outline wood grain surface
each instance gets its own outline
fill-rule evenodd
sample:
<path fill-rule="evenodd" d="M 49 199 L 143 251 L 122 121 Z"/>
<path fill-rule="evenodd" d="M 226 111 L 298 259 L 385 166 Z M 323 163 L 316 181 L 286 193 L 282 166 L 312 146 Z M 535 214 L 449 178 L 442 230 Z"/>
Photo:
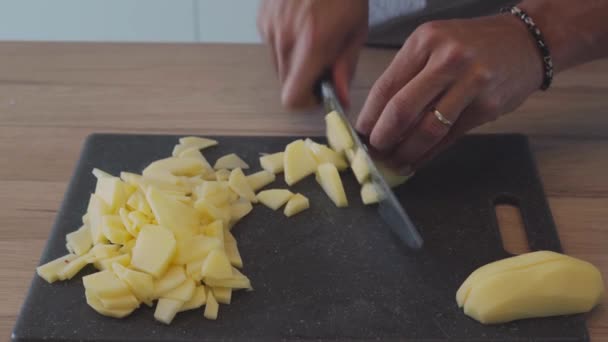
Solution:
<path fill-rule="evenodd" d="M 265 135 L 323 134 L 324 123 L 319 110 L 300 113 L 286 112 L 279 104 L 279 87 L 265 48 L 255 45 L 126 44 L 74 43 L 16 43 L 1 42 L 0 47 L 0 194 L 0 303 L 0 336 L 8 338 L 32 277 L 85 138 L 92 132 L 136 132 L 143 133 Z M 585 65 L 559 75 L 551 91 L 534 95 L 518 111 L 477 130 L 484 133 L 519 132 L 530 136 L 538 166 L 565 251 L 569 254 L 589 261 L 598 266 L 608 281 L 608 86 L 608 60 Z M 392 58 L 394 50 L 364 50 L 353 91 L 353 113 L 360 107 L 370 87 Z M 608 298 L 588 316 L 588 326 L 593 341 L 608 341 Z"/>

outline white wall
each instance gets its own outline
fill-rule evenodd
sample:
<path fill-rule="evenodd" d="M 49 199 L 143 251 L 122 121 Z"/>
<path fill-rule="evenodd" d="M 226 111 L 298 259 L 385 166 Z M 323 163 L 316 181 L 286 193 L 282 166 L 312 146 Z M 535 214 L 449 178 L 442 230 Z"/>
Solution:
<path fill-rule="evenodd" d="M 259 0 L 0 0 L 0 40 L 47 40 L 92 41 L 161 41 L 184 42 L 259 42 L 255 21 Z M 239 8 L 235 12 L 230 7 Z"/>

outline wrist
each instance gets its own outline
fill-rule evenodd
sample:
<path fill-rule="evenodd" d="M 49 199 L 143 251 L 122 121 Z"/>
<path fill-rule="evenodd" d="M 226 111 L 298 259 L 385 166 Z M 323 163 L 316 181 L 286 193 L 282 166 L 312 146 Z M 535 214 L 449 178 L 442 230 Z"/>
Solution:
<path fill-rule="evenodd" d="M 498 16 L 508 27 L 507 33 L 515 43 L 509 47 L 518 51 L 522 61 L 527 67 L 521 69 L 521 72 L 525 72 L 529 78 L 532 89 L 542 89 L 545 82 L 545 62 L 542 54 L 540 50 L 536 39 L 531 33 L 525 23 L 519 18 L 510 13 L 504 13 Z"/>

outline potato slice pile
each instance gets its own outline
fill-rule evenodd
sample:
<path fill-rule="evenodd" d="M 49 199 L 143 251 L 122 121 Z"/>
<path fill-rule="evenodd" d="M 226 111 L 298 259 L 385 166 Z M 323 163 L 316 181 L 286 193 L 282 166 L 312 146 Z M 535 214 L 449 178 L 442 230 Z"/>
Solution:
<path fill-rule="evenodd" d="M 68 254 L 38 267 L 36 272 L 48 282 L 71 279 L 89 263 L 100 271 L 83 277 L 86 301 L 94 310 L 103 315 L 118 318 L 126 317 L 143 303 L 149 306 L 156 304 L 154 318 L 169 325 L 178 312 L 204 307 L 204 318 L 217 319 L 220 304 L 230 304 L 233 290 L 252 290 L 251 282 L 240 270 L 243 265 L 237 242 L 231 231 L 240 220 L 251 212 L 255 203 L 260 203 L 275 211 L 284 206 L 283 215 L 290 217 L 310 208 L 309 200 L 302 194 L 285 189 L 262 189 L 275 181 L 277 173 L 283 172 L 287 184 L 292 185 L 314 173 L 317 181 L 337 207 L 347 207 L 348 203 L 339 172 L 349 169 L 348 156 L 354 157 L 349 165 L 362 185 L 363 203 L 373 203 L 377 196 L 366 178 L 364 166 L 352 150 L 353 143 L 344 124 L 334 112 L 326 116 L 328 139 L 332 148 L 309 139 L 292 141 L 282 152 L 261 156 L 259 163 L 264 170 L 247 175 L 242 171 L 250 166 L 234 152 L 220 158 L 212 166 L 200 151 L 218 144 L 215 140 L 197 137 L 183 137 L 173 149 L 172 156 L 152 162 L 139 174 L 122 171 L 118 178 L 98 169 L 93 170 L 97 183 L 80 228 L 66 236 Z"/>

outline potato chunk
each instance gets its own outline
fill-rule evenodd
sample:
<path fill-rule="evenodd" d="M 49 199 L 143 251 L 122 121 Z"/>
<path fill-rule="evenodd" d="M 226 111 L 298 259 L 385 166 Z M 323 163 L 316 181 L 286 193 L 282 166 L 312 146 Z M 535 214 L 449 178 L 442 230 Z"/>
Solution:
<path fill-rule="evenodd" d="M 334 164 L 339 171 L 343 171 L 347 169 L 349 165 L 344 157 L 344 155 L 337 152 L 325 145 L 317 143 L 310 139 L 306 139 L 305 142 L 307 146 L 312 153 L 314 157 L 318 164 L 322 164 L 328 162 Z"/>
<path fill-rule="evenodd" d="M 334 151 L 341 152 L 354 146 L 354 142 L 352 138 L 351 134 L 348 128 L 338 113 L 334 111 L 332 111 L 325 116 L 326 128 L 326 135 L 328 139 L 329 144 Z"/>
<path fill-rule="evenodd" d="M 117 309 L 113 310 L 105 308 L 102 303 L 97 296 L 90 291 L 85 289 L 85 295 L 87 304 L 91 307 L 97 312 L 102 315 L 115 318 L 123 318 L 127 316 L 137 308 L 135 307 L 128 309 Z"/>
<path fill-rule="evenodd" d="M 192 136 L 186 136 L 188 137 L 183 137 L 179 139 L 179 143 L 183 145 L 191 147 L 195 147 L 200 150 L 206 149 L 206 148 L 218 145 L 218 141 L 216 140 L 202 137 Z"/>
<path fill-rule="evenodd" d="M 167 269 L 175 254 L 176 248 L 176 241 L 172 232 L 164 227 L 151 225 L 148 225 L 143 227 L 136 241 L 133 253 L 131 262 L 134 267 L 139 270 L 150 274 L 158 279 Z"/>
<path fill-rule="evenodd" d="M 126 296 L 132 293 L 127 286 L 110 270 L 105 270 L 85 276 L 82 278 L 85 289 L 93 294 L 97 297 L 102 297 L 106 298 Z"/>
<path fill-rule="evenodd" d="M 110 208 L 102 198 L 96 194 L 92 194 L 89 203 L 87 211 L 91 232 L 92 239 L 94 244 L 106 242 L 107 240 L 104 235 L 102 229 L 102 216 L 112 213 Z"/>
<path fill-rule="evenodd" d="M 273 210 L 277 210 L 286 203 L 293 196 L 292 192 L 286 189 L 269 189 L 258 193 L 257 197 L 260 202 L 269 208 Z"/>
<path fill-rule="evenodd" d="M 72 254 L 68 254 L 37 267 L 36 271 L 38 275 L 48 282 L 48 283 L 52 283 L 60 279 L 58 273 L 70 262 L 77 258 L 79 256 Z"/>
<path fill-rule="evenodd" d="M 102 218 L 102 231 L 105 237 L 109 241 L 114 244 L 123 244 L 132 239 L 131 235 L 126 229 L 120 216 L 118 215 L 104 215 Z"/>
<path fill-rule="evenodd" d="M 183 302 L 186 302 L 190 300 L 194 294 L 196 286 L 194 280 L 187 278 L 182 284 L 175 288 L 167 292 L 163 296 L 163 298 L 167 298 L 179 300 Z"/>
<path fill-rule="evenodd" d="M 226 155 L 219 158 L 214 165 L 214 170 L 226 169 L 230 170 L 238 168 L 243 169 L 248 169 L 250 166 L 237 155 L 233 153 Z"/>
<path fill-rule="evenodd" d="M 344 207 L 348 206 L 348 202 L 341 180 L 340 176 L 336 168 L 333 164 L 330 163 L 320 164 L 317 171 L 318 173 L 318 181 L 326 193 L 329 197 L 334 203 L 338 207 Z"/>
<path fill-rule="evenodd" d="M 211 251 L 205 260 L 203 264 L 201 273 L 204 279 L 208 277 L 218 279 L 224 279 L 232 277 L 232 267 L 228 258 L 224 251 L 220 249 L 216 249 Z"/>
<path fill-rule="evenodd" d="M 358 149 L 352 162 L 351 168 L 359 184 L 364 184 L 369 178 L 370 174 L 370 170 L 368 165 L 368 161 L 365 155 L 365 153 L 362 149 Z"/>
<path fill-rule="evenodd" d="M 284 159 L 284 174 L 286 183 L 291 186 L 316 171 L 317 163 L 309 150 L 303 140 L 300 139 L 288 144 L 285 150 Z"/>
<path fill-rule="evenodd" d="M 259 158 L 260 164 L 263 169 L 274 174 L 280 173 L 284 171 L 284 152 L 277 152 L 277 153 L 265 155 Z"/>
<path fill-rule="evenodd" d="M 154 293 L 153 297 L 158 298 L 163 297 L 163 295 L 181 285 L 187 278 L 183 266 L 174 265 L 170 267 L 164 275 L 159 279 L 155 281 L 154 286 Z"/>
<path fill-rule="evenodd" d="M 124 282 L 138 299 L 140 301 L 150 303 L 153 297 L 154 291 L 154 278 L 150 275 L 146 273 L 137 271 L 130 269 L 119 263 L 112 264 L 112 269 L 118 278 Z"/>
<path fill-rule="evenodd" d="M 103 177 L 99 178 L 98 177 L 95 193 L 97 195 L 109 206 L 109 212 L 114 213 L 121 207 L 126 203 L 127 199 L 130 194 L 128 189 L 124 186 L 126 185 L 120 178 L 116 177 Z"/>
<path fill-rule="evenodd" d="M 269 184 L 275 181 L 276 177 L 274 173 L 264 170 L 263 170 L 247 176 L 247 181 L 253 191 L 257 191 Z"/>
<path fill-rule="evenodd" d="M 302 194 L 298 193 L 291 197 L 287 203 L 284 210 L 284 214 L 288 217 L 290 217 L 310 207 L 309 200 Z"/>
<path fill-rule="evenodd" d="M 154 317 L 156 320 L 165 324 L 170 324 L 179 310 L 183 306 L 184 302 L 179 300 L 172 299 L 166 298 L 161 298 L 158 302 L 154 313 Z"/>
<path fill-rule="evenodd" d="M 66 235 L 67 249 L 71 252 L 77 255 L 83 255 L 89 251 L 93 247 L 93 242 L 90 227 L 86 225 L 84 225 L 75 231 Z"/>
<path fill-rule="evenodd" d="M 377 203 L 379 200 L 379 195 L 375 187 L 374 187 L 373 183 L 367 182 L 362 185 L 361 190 L 360 192 L 363 203 L 367 205 Z"/>
<path fill-rule="evenodd" d="M 206 286 L 202 285 L 197 286 L 191 299 L 183 304 L 179 311 L 180 312 L 199 308 L 203 306 L 206 302 L 207 292 Z"/>
<path fill-rule="evenodd" d="M 231 288 L 219 287 L 211 287 L 212 291 L 214 295 L 214 297 L 217 301 L 219 303 L 226 304 L 230 304 L 232 295 L 232 290 Z"/>
<path fill-rule="evenodd" d="M 207 299 L 205 308 L 204 313 L 204 317 L 211 320 L 216 320 L 218 316 L 219 306 L 218 302 L 216 300 L 211 290 L 210 288 L 207 294 Z"/>
<path fill-rule="evenodd" d="M 147 190 L 146 197 L 151 207 L 158 224 L 171 230 L 177 240 L 187 240 L 197 233 L 199 225 L 199 217 L 197 211 L 190 206 L 167 196 L 162 192 L 154 187 L 151 187 Z"/>
<path fill-rule="evenodd" d="M 254 192 L 250 186 L 243 172 L 240 168 L 235 168 L 230 174 L 229 178 L 228 183 L 231 189 L 240 196 L 250 201 L 250 202 L 257 203 L 257 199 Z"/>

